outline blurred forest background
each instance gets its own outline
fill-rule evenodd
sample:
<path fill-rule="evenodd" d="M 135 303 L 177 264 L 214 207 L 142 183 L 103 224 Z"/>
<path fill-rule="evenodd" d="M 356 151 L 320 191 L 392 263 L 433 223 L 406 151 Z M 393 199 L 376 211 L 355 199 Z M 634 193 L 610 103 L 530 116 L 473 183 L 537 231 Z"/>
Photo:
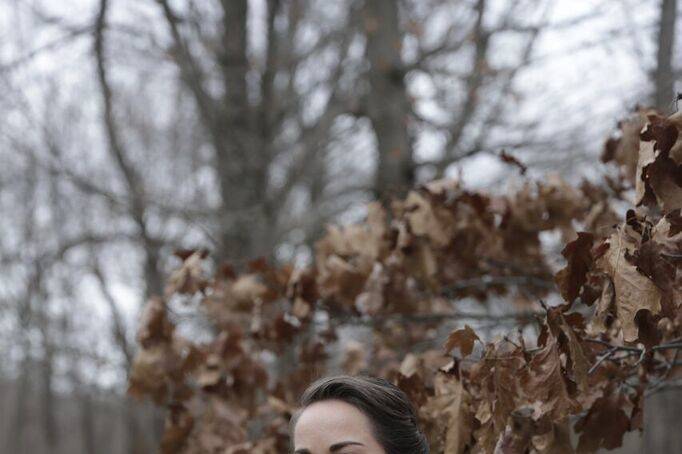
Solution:
<path fill-rule="evenodd" d="M 536 174 L 554 170 L 570 180 L 595 175 L 594 163 L 617 120 L 639 103 L 671 113 L 681 74 L 678 0 L 62 0 L 0 0 L 0 414 L 0 453 L 152 453 L 162 432 L 163 416 L 157 409 L 125 398 L 127 374 L 135 353 L 134 333 L 141 306 L 150 295 L 161 293 L 168 273 L 181 262 L 172 251 L 201 247 L 238 268 L 259 255 L 276 262 L 309 263 L 313 244 L 329 222 L 345 223 L 362 218 L 366 201 L 400 196 L 414 184 L 445 176 L 459 176 L 468 187 L 504 191 L 514 177 L 497 156 L 502 149 L 517 156 Z M 647 418 L 659 418 L 652 428 L 675 424 L 674 402 L 682 402 L 682 394 L 667 393 Z M 630 440 L 632 453 L 643 449 L 639 438 Z M 643 438 L 654 453 L 656 433 Z"/>

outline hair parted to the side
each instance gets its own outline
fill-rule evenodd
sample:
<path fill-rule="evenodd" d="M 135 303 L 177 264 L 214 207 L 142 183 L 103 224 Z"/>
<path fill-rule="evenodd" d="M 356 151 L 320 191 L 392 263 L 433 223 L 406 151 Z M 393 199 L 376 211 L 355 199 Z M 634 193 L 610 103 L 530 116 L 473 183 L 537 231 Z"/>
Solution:
<path fill-rule="evenodd" d="M 293 445 L 294 429 L 299 416 L 306 407 L 316 402 L 335 399 L 343 401 L 354 406 L 365 414 L 371 422 L 373 433 L 376 439 L 388 454 L 429 454 L 429 446 L 425 436 L 419 428 L 415 411 L 406 394 L 400 389 L 385 379 L 366 376 L 358 376 L 341 375 L 319 378 L 307 388 L 300 398 L 300 409 L 295 412 L 290 421 L 290 434 Z"/>

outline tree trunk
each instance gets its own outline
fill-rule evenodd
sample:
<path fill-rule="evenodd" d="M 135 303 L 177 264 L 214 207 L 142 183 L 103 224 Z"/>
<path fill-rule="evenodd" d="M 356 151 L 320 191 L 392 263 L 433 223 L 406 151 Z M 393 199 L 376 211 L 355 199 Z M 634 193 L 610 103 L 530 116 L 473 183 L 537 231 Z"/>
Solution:
<path fill-rule="evenodd" d="M 46 444 L 57 451 L 59 442 L 56 416 L 55 399 L 53 384 L 53 364 L 54 350 L 51 342 L 45 333 L 41 334 L 45 339 L 43 343 L 45 351 L 41 363 L 40 391 L 41 397 L 41 418 L 43 434 Z"/>
<path fill-rule="evenodd" d="M 661 391 L 648 398 L 645 404 L 645 411 L 644 430 L 642 448 L 641 452 L 654 453 L 667 453 L 682 452 L 682 434 L 679 429 L 679 413 L 682 406 L 682 391 L 678 388 L 669 388 Z"/>
<path fill-rule="evenodd" d="M 78 391 L 77 396 L 79 403 L 81 432 L 83 449 L 86 454 L 94 454 L 97 452 L 95 439 L 94 416 L 92 401 L 92 399 L 87 391 Z"/>
<path fill-rule="evenodd" d="M 223 16 L 223 41 L 218 58 L 223 77 L 224 95 L 217 105 L 219 124 L 211 126 L 219 129 L 213 134 L 220 137 L 220 143 L 216 143 L 216 165 L 218 172 L 223 203 L 222 250 L 219 257 L 242 261 L 267 252 L 267 246 L 262 244 L 265 239 L 263 232 L 269 227 L 264 215 L 265 192 L 267 188 L 267 171 L 270 159 L 266 152 L 267 137 L 260 136 L 264 125 L 255 126 L 255 110 L 249 101 L 247 80 L 249 73 L 249 63 L 247 55 L 247 32 L 248 0 L 222 0 Z"/>
<path fill-rule="evenodd" d="M 39 376 L 40 414 L 40 421 L 45 445 L 57 450 L 59 442 L 56 417 L 55 400 L 53 385 L 53 376 L 55 348 L 50 329 L 50 320 L 47 309 L 48 298 L 43 285 L 43 266 L 37 263 L 32 285 L 36 288 L 35 297 L 37 301 L 35 313 L 40 334 L 42 350 L 42 357 L 39 364 Z"/>
<path fill-rule="evenodd" d="M 20 454 L 24 452 L 24 429 L 26 425 L 28 411 L 27 410 L 27 398 L 30 387 L 29 378 L 29 372 L 30 362 L 29 353 L 26 348 L 23 353 L 24 357 L 21 364 L 21 371 L 18 380 L 17 391 L 14 406 L 14 414 L 8 432 L 9 435 L 4 445 L 8 452 Z"/>
<path fill-rule="evenodd" d="M 674 78 L 673 61 L 675 34 L 675 30 L 677 15 L 677 0 L 662 0 L 660 8 L 660 18 L 658 38 L 657 64 L 654 76 L 654 83 L 655 87 L 654 100 L 655 107 L 665 114 L 670 113 L 671 107 L 674 97 Z"/>
<path fill-rule="evenodd" d="M 682 452 L 682 432 L 674 429 L 679 426 L 679 412 L 682 407 L 682 390 L 676 389 L 667 389 L 648 398 L 645 404 L 644 439 L 642 452 L 658 453 L 677 452 Z M 658 39 L 657 65 L 654 75 L 654 82 L 655 88 L 654 99 L 655 107 L 665 114 L 670 113 L 674 95 L 674 77 L 673 62 L 675 31 L 677 11 L 677 0 L 662 0 L 660 7 L 660 25 Z"/>
<path fill-rule="evenodd" d="M 386 201 L 391 197 L 398 197 L 404 194 L 414 181 L 414 165 L 408 123 L 411 107 L 405 85 L 404 68 L 401 57 L 402 42 L 403 38 L 399 20 L 399 4 L 393 0 L 366 0 L 363 13 L 365 30 L 367 38 L 366 55 L 371 67 L 369 75 L 369 92 L 367 96 L 367 112 L 376 136 L 378 148 L 377 167 L 375 177 L 375 193 L 380 200 Z"/>

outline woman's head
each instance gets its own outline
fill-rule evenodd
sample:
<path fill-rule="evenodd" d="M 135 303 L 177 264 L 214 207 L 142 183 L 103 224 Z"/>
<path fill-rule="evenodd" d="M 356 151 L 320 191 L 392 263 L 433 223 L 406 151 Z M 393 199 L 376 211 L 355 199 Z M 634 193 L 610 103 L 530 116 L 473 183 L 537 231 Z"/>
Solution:
<path fill-rule="evenodd" d="M 338 376 L 322 378 L 316 381 L 301 396 L 301 409 L 291 418 L 291 432 L 295 454 L 429 454 L 428 444 L 423 434 L 418 427 L 414 409 L 404 392 L 384 379 L 359 376 Z"/>

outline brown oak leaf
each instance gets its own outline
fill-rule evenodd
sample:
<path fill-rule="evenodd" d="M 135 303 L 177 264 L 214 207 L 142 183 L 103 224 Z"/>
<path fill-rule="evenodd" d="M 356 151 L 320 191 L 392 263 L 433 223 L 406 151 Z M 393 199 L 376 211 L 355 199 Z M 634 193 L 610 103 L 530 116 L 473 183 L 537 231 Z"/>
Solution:
<path fill-rule="evenodd" d="M 446 341 L 444 347 L 448 355 L 456 346 L 459 350 L 464 358 L 472 353 L 475 341 L 480 340 L 479 338 L 469 325 L 465 325 L 465 327 L 461 329 L 452 332 Z"/>
<path fill-rule="evenodd" d="M 628 261 L 627 256 L 632 255 L 637 247 L 636 233 L 630 231 L 624 226 L 620 226 L 617 231 L 608 240 L 609 248 L 597 262 L 597 266 L 601 269 L 610 277 L 613 284 L 615 309 L 616 315 L 622 326 L 624 341 L 633 342 L 638 339 L 638 328 L 635 319 L 637 312 L 644 309 L 648 310 L 653 314 L 658 314 L 661 308 L 661 293 L 657 286 L 647 277 L 639 271 L 636 266 Z"/>
<path fill-rule="evenodd" d="M 561 270 L 556 274 L 555 280 L 565 301 L 570 303 L 577 298 L 583 285 L 586 281 L 586 276 L 592 265 L 593 259 L 591 251 L 594 237 L 591 233 L 585 232 L 579 232 L 577 239 L 567 244 L 562 251 L 562 255 L 567 259 L 567 266 Z"/>

